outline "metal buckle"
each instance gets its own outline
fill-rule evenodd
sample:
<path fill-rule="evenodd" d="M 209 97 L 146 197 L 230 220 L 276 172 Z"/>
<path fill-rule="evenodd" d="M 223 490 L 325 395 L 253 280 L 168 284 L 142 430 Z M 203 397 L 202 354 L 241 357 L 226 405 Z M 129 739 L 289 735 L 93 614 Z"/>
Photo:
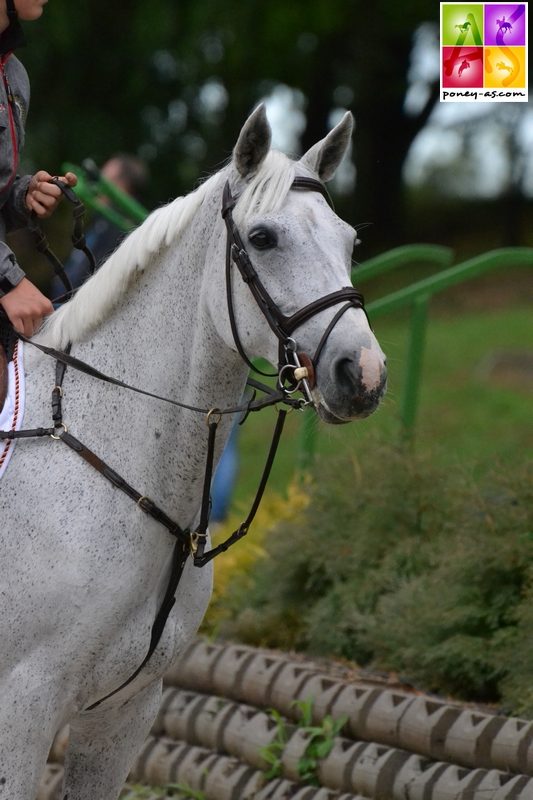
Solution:
<path fill-rule="evenodd" d="M 147 496 L 142 495 L 136 502 L 139 507 L 145 512 L 149 512 L 151 507 L 154 505 L 152 500 Z"/>
<path fill-rule="evenodd" d="M 50 434 L 50 438 L 54 439 L 55 440 L 60 440 L 63 433 L 69 432 L 67 427 L 64 423 L 60 423 L 55 429 L 57 431 L 61 429 L 62 429 L 61 433 L 59 434 Z"/>
<path fill-rule="evenodd" d="M 216 407 L 209 410 L 206 416 L 206 423 L 208 427 L 212 423 L 216 425 L 220 423 L 222 418 L 222 414 L 220 410 Z"/>
<path fill-rule="evenodd" d="M 190 551 L 193 556 L 197 553 L 200 539 L 207 540 L 207 533 L 203 533 L 203 534 L 198 531 L 190 532 Z"/>

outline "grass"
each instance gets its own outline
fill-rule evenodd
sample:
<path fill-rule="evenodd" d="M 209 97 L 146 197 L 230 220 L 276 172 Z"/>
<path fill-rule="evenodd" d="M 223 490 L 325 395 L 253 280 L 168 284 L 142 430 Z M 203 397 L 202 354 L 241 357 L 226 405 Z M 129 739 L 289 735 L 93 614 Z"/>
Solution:
<path fill-rule="evenodd" d="M 526 349 L 531 330 L 531 310 L 527 306 L 509 309 L 471 313 L 464 315 L 431 315 L 428 327 L 424 367 L 415 437 L 415 447 L 434 453 L 439 461 L 450 467 L 474 460 L 479 470 L 496 459 L 511 466 L 515 457 L 533 444 L 529 411 L 530 395 L 526 386 L 498 385 L 482 376 L 480 365 L 493 351 Z M 389 371 L 389 391 L 379 411 L 364 422 L 338 427 L 318 423 L 317 454 L 318 459 L 349 451 L 364 459 L 365 441 L 379 435 L 387 439 L 401 437 L 399 407 L 404 376 L 408 325 L 405 319 L 382 318 L 376 322 L 376 334 L 388 357 Z M 233 506 L 249 502 L 255 488 L 267 450 L 275 413 L 265 411 L 250 418 L 240 432 L 240 468 Z M 301 414 L 290 415 L 269 485 L 269 491 L 283 492 L 297 468 L 300 442 Z"/>

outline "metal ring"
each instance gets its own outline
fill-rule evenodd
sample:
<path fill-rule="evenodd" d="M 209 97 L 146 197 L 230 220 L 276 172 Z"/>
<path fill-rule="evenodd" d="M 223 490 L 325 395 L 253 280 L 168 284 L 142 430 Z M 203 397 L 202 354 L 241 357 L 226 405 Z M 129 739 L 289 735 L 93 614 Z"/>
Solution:
<path fill-rule="evenodd" d="M 278 376 L 278 384 L 280 388 L 287 394 L 291 395 L 299 391 L 300 391 L 300 387 L 301 381 L 298 381 L 295 386 L 291 389 L 287 388 L 283 383 L 284 378 L 283 375 L 284 372 L 289 369 L 293 371 L 292 379 L 294 380 L 294 370 L 296 369 L 295 365 L 289 364 L 285 364 L 280 370 Z"/>
<path fill-rule="evenodd" d="M 283 342 L 283 346 L 286 351 L 295 352 L 296 352 L 297 344 L 295 340 L 291 337 L 287 337 L 287 339 Z"/>
<path fill-rule="evenodd" d="M 138 506 L 143 510 L 145 510 L 143 504 L 144 501 L 148 501 L 148 502 L 152 503 L 151 499 L 147 496 L 142 495 L 137 501 L 136 500 Z"/>
<path fill-rule="evenodd" d="M 298 407 L 294 408 L 294 410 L 301 412 L 305 410 L 306 407 L 311 406 L 315 407 L 315 404 L 313 400 L 307 399 L 302 398 Z"/>
<path fill-rule="evenodd" d="M 56 427 L 55 430 L 59 430 L 61 428 L 63 429 L 61 434 L 50 434 L 50 437 L 55 440 L 60 440 L 62 434 L 67 432 L 68 430 L 67 426 L 63 423 L 62 423 Z"/>
<path fill-rule="evenodd" d="M 217 425 L 221 422 L 222 416 L 221 411 L 217 408 L 213 408 L 209 410 L 206 416 L 206 423 L 208 427 L 211 423 Z M 214 417 L 214 419 L 210 418 Z"/>
<path fill-rule="evenodd" d="M 60 397 L 63 397 L 63 390 L 61 386 L 57 385 L 55 385 L 53 391 L 57 391 Z"/>

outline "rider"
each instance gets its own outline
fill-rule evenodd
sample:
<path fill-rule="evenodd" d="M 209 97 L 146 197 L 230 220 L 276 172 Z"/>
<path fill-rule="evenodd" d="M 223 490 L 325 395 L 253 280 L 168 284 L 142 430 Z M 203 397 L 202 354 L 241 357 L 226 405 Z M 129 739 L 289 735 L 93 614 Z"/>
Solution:
<path fill-rule="evenodd" d="M 42 14 L 46 0 L 0 0 L 0 303 L 15 329 L 29 337 L 40 327 L 44 316 L 52 312 L 53 308 L 49 300 L 26 278 L 13 253 L 5 242 L 6 232 L 24 226 L 33 212 L 38 218 L 46 218 L 54 211 L 61 197 L 60 189 L 49 182 L 51 175 L 44 170 L 22 177 L 17 174 L 19 152 L 24 140 L 24 127 L 29 101 L 29 83 L 26 71 L 21 63 L 11 52 L 25 40 L 19 20 L 30 21 L 38 19 Z M 78 181 L 73 173 L 68 173 L 60 180 L 73 187 Z"/>

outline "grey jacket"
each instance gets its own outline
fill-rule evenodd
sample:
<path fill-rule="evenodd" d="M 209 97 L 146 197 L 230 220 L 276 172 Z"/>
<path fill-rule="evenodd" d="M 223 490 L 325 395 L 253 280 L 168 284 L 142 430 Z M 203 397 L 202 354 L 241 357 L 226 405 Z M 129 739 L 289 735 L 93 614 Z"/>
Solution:
<path fill-rule="evenodd" d="M 25 274 L 17 263 L 15 256 L 5 241 L 7 232 L 22 227 L 28 222 L 29 214 L 24 201 L 31 176 L 20 177 L 17 173 L 20 152 L 24 143 L 24 129 L 29 105 L 30 87 L 26 70 L 18 59 L 13 54 L 0 57 L 0 297 L 21 281 Z"/>

